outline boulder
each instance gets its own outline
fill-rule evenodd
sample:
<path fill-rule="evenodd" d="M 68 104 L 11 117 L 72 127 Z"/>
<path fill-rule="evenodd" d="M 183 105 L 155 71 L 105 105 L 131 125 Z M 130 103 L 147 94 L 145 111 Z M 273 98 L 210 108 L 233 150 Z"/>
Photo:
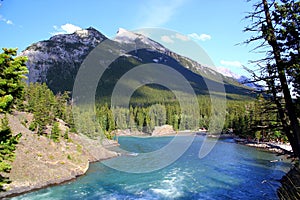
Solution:
<path fill-rule="evenodd" d="M 176 133 L 171 125 L 165 125 L 161 126 L 156 126 L 153 131 L 152 134 L 152 136 L 158 136 L 167 135 L 171 135 Z"/>

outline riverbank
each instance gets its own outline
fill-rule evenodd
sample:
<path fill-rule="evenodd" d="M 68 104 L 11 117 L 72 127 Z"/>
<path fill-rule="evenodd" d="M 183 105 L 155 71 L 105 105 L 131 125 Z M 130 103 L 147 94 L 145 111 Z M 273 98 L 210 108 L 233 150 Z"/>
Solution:
<path fill-rule="evenodd" d="M 206 136 L 210 138 L 227 139 L 233 139 L 236 143 L 268 151 L 275 153 L 282 154 L 291 155 L 292 153 L 292 148 L 290 144 L 288 143 L 265 142 L 261 142 L 257 143 L 256 141 L 245 139 L 240 138 L 233 134 L 211 134 L 207 132 L 200 132 L 188 130 L 179 131 L 175 131 L 172 126 L 168 125 L 164 125 L 159 127 L 155 127 L 154 131 L 150 134 L 151 133 L 145 133 L 141 131 L 133 131 L 129 129 L 123 130 L 117 130 L 113 133 L 117 136 L 130 136 L 151 137 L 173 136 L 181 135 L 184 136 L 191 135 L 195 135 Z"/>
<path fill-rule="evenodd" d="M 44 136 L 38 136 L 25 127 L 21 122 L 24 116 L 19 113 L 15 113 L 17 114 L 8 116 L 10 126 L 14 134 L 15 133 L 22 133 L 22 135 L 15 151 L 15 160 L 11 163 L 12 169 L 9 174 L 0 174 L 9 177 L 11 183 L 4 186 L 5 191 L 0 193 L 0 198 L 15 196 L 23 193 L 42 188 L 63 183 L 74 179 L 79 176 L 85 174 L 89 167 L 89 163 L 103 160 L 118 156 L 117 152 L 110 151 L 105 148 L 105 146 L 110 146 L 117 145 L 116 142 L 105 140 L 101 142 L 98 140 L 93 140 L 83 135 L 71 133 L 68 134 L 68 139 L 62 139 L 58 142 L 54 142 L 50 139 Z"/>
<path fill-rule="evenodd" d="M 275 153 L 288 155 L 292 155 L 293 153 L 291 145 L 289 143 L 285 143 L 267 142 L 258 142 L 250 140 L 238 138 L 239 137 L 234 137 L 234 141 L 239 144 L 242 144 L 247 146 L 256 148 L 268 151 Z"/>

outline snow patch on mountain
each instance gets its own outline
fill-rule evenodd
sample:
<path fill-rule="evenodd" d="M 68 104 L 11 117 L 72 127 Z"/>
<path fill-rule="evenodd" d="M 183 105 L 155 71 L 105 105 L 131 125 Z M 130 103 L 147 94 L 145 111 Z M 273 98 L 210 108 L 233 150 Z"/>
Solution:
<path fill-rule="evenodd" d="M 225 67 L 217 67 L 217 71 L 223 75 L 229 77 L 233 78 L 237 80 L 241 77 L 241 76 L 233 72 L 229 69 Z"/>
<path fill-rule="evenodd" d="M 171 57 L 178 61 L 182 65 L 186 68 L 191 70 L 201 75 L 205 75 L 207 77 L 211 77 L 216 75 L 216 71 L 202 65 L 191 59 L 171 51 L 159 43 L 139 33 L 135 33 L 127 30 L 123 28 L 119 28 L 117 32 L 116 36 L 113 40 L 121 44 L 126 44 L 135 45 L 137 49 L 141 49 L 144 48 L 148 50 L 146 51 L 153 52 L 159 52 Z M 160 57 L 158 58 L 154 58 L 152 61 L 155 63 L 167 62 L 166 58 Z"/>
<path fill-rule="evenodd" d="M 233 72 L 229 69 L 224 67 L 217 67 L 218 72 L 227 77 L 233 78 L 234 79 L 238 82 L 244 85 L 259 91 L 263 90 L 263 87 L 260 85 L 252 82 L 251 79 L 243 75 L 239 75 Z"/>
<path fill-rule="evenodd" d="M 81 38 L 85 38 L 88 37 L 89 33 L 89 31 L 84 29 L 83 30 L 79 30 L 75 32 L 75 33 L 81 37 Z"/>
<path fill-rule="evenodd" d="M 160 44 L 141 34 L 132 32 L 127 30 L 123 28 L 119 28 L 116 36 L 113 40 L 119 43 L 125 44 L 123 43 L 132 44 L 136 44 L 137 48 L 144 48 L 146 47 L 151 49 L 155 51 L 164 52 L 169 52 L 169 50 Z"/>
<path fill-rule="evenodd" d="M 120 43 L 132 43 L 140 36 L 132 32 L 125 30 L 127 29 L 119 28 L 117 32 L 117 34 L 115 38 L 114 37 L 114 41 L 116 41 Z"/>

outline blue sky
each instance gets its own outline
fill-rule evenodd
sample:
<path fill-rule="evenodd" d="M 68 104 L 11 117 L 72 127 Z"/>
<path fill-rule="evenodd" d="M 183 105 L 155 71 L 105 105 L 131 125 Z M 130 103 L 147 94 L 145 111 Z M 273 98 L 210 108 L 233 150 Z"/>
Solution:
<path fill-rule="evenodd" d="M 170 29 L 188 36 L 197 42 L 207 53 L 217 67 L 221 66 L 229 68 L 236 73 L 240 74 L 247 73 L 239 67 L 242 64 L 247 65 L 249 60 L 257 59 L 259 55 L 249 52 L 254 46 L 236 45 L 249 37 L 249 34 L 243 33 L 243 28 L 249 23 L 243 19 L 247 12 L 252 11 L 252 5 L 244 0 L 235 0 L 227 1 L 217 0 L 213 1 L 203 0 L 150 0 L 152 1 L 130 0 L 125 1 L 119 0 L 90 0 L 86 1 L 74 0 L 28 0 L 24 1 L 14 0 L 2 0 L 0 8 L 0 47 L 17 47 L 21 50 L 23 50 L 32 43 L 50 38 L 54 34 L 60 32 L 72 32 L 76 27 L 85 28 L 92 26 L 108 37 L 114 37 L 119 27 L 129 30 L 151 27 L 157 27 Z"/>

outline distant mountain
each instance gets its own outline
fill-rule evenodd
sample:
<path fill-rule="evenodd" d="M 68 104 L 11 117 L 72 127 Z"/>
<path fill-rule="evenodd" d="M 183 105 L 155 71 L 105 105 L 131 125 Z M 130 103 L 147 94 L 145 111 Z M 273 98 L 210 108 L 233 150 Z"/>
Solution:
<path fill-rule="evenodd" d="M 263 86 L 260 85 L 252 82 L 251 79 L 243 75 L 239 75 L 233 72 L 229 69 L 224 67 L 218 67 L 217 69 L 219 73 L 220 73 L 227 77 L 235 79 L 239 83 L 251 88 L 255 89 L 257 91 L 262 91 L 264 90 Z"/>
<path fill-rule="evenodd" d="M 234 78 L 236 80 L 238 80 L 241 76 L 233 72 L 229 69 L 225 67 L 217 67 L 217 71 L 223 75 L 227 77 Z"/>
<path fill-rule="evenodd" d="M 254 89 L 258 91 L 262 91 L 264 90 L 263 86 L 260 85 L 252 82 L 252 80 L 245 76 L 239 76 L 241 77 L 237 79 L 238 82 L 249 87 Z"/>
<path fill-rule="evenodd" d="M 148 63 L 160 63 L 171 67 L 181 73 L 191 84 L 197 94 L 207 95 L 208 91 L 206 83 L 209 82 L 214 84 L 217 92 L 218 88 L 221 84 L 216 77 L 219 76 L 223 77 L 225 89 L 228 96 L 232 95 L 238 97 L 235 95 L 252 97 L 255 92 L 248 87 L 244 86 L 233 79 L 222 75 L 217 72 L 194 61 L 169 50 L 159 43 L 143 35 L 131 32 L 124 29 L 119 29 L 115 38 L 112 42 L 116 43 L 118 48 L 115 52 L 120 52 L 119 58 L 111 64 L 102 76 L 98 86 L 99 90 L 99 95 L 103 97 L 109 97 L 117 81 L 129 70 L 138 65 Z M 81 64 L 88 54 L 98 45 L 105 40 L 110 40 L 97 30 L 91 27 L 86 29 L 74 32 L 73 34 L 64 34 L 56 35 L 47 40 L 41 41 L 33 44 L 22 51 L 21 55 L 28 57 L 27 65 L 29 69 L 28 82 L 44 82 L 55 92 L 66 91 L 72 91 L 75 78 L 78 70 Z M 168 93 L 165 88 L 153 85 L 148 85 L 144 87 L 144 91 L 140 91 L 139 96 L 147 95 L 146 91 L 150 91 L 158 96 L 163 96 Z M 144 46 L 145 48 L 130 52 L 124 54 L 123 45 L 134 44 L 138 46 Z"/>

